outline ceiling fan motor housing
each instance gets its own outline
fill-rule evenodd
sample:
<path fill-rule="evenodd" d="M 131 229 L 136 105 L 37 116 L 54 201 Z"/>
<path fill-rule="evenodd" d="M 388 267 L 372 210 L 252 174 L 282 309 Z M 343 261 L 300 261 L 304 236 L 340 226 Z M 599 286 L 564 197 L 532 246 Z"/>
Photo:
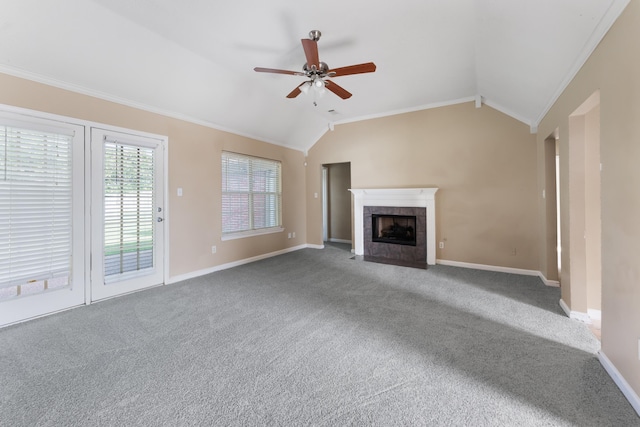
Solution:
<path fill-rule="evenodd" d="M 306 62 L 303 66 L 303 70 L 305 74 L 309 77 L 313 76 L 314 75 L 320 75 L 318 76 L 323 77 L 328 73 L 329 69 L 328 65 L 324 62 L 319 62 L 320 69 L 318 70 L 317 71 L 313 65 L 310 69 L 307 63 Z"/>

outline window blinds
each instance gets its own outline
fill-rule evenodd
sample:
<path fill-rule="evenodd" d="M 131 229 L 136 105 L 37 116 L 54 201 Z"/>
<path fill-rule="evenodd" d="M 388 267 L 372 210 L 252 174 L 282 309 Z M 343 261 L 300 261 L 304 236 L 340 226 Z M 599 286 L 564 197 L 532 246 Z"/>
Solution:
<path fill-rule="evenodd" d="M 281 226 L 281 163 L 277 161 L 242 155 L 229 152 L 222 152 L 222 233 L 230 233 L 276 227 Z"/>
<path fill-rule="evenodd" d="M 0 288 L 69 276 L 70 268 L 72 229 L 72 162 L 71 151 L 73 135 L 0 125 Z"/>
<path fill-rule="evenodd" d="M 110 282 L 109 276 L 119 276 L 126 273 L 130 275 L 146 274 L 143 270 L 153 268 L 154 236 L 154 149 L 125 144 L 117 141 L 105 140 L 104 145 L 104 271 L 105 282 Z"/>

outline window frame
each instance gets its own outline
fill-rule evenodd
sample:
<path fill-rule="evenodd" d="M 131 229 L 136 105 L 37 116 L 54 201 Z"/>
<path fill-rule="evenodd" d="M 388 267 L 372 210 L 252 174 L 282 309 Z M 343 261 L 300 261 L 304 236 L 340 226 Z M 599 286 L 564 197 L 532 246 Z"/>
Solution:
<path fill-rule="evenodd" d="M 282 216 L 282 162 L 278 160 L 249 155 L 230 151 L 222 151 L 221 158 L 221 241 L 231 240 L 260 235 L 276 233 L 284 231 Z M 273 195 L 274 191 L 256 191 L 252 185 L 255 181 L 252 181 L 252 167 L 254 162 L 264 164 L 272 163 L 276 167 L 277 177 L 276 190 L 275 194 L 277 199 L 276 208 L 277 225 L 265 227 L 256 227 L 253 222 L 255 210 L 254 195 Z M 224 231 L 224 212 L 225 208 L 224 197 L 226 193 L 243 194 L 247 194 L 249 201 L 249 209 L 247 213 L 249 220 L 249 229 L 229 231 Z M 225 181 L 224 177 L 225 169 L 225 159 L 230 159 L 228 158 L 248 161 L 251 166 L 247 173 L 248 190 L 238 189 L 231 191 L 225 187 Z"/>

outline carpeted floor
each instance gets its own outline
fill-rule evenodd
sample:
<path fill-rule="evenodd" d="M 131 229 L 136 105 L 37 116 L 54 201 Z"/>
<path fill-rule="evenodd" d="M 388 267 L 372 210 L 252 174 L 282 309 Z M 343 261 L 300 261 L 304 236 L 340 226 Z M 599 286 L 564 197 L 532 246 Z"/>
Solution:
<path fill-rule="evenodd" d="M 599 343 L 583 324 L 566 318 L 558 305 L 559 289 L 546 287 L 537 278 L 440 266 L 422 270 L 352 260 L 349 251 L 337 244 L 321 250 L 307 249 L 168 286 L 161 287 L 83 307 L 0 330 L 0 426 L 203 425 L 313 425 L 580 426 L 640 426 L 640 419 L 596 359 Z"/>

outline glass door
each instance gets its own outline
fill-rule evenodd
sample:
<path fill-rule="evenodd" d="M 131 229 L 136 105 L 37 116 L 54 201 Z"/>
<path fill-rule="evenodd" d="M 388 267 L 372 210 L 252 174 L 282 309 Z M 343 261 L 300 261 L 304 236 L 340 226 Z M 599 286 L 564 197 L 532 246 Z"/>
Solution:
<path fill-rule="evenodd" d="M 92 246 L 91 269 L 91 300 L 94 301 L 162 284 L 164 280 L 164 185 L 164 140 L 97 129 L 91 130 L 92 159 Z"/>
<path fill-rule="evenodd" d="M 0 112 L 0 326 L 6 325 L 84 304 L 85 300 L 84 268 L 85 263 L 84 228 L 84 159 L 85 127 L 6 112 Z"/>

